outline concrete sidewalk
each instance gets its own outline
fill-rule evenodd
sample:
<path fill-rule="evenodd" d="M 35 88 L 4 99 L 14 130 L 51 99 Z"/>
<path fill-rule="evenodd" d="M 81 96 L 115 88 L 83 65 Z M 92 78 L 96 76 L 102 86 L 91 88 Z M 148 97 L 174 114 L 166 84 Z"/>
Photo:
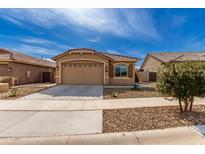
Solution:
<path fill-rule="evenodd" d="M 166 99 L 162 97 L 154 97 L 152 98 L 139 98 L 119 99 L 99 100 L 0 100 L 0 111 L 10 111 L 14 110 L 31 111 L 65 111 L 86 110 L 95 110 L 110 109 L 131 108 L 143 107 L 164 106 L 169 106 L 178 105 L 178 103 L 176 100 L 172 101 Z M 198 105 L 200 104 L 205 105 L 205 98 L 196 98 L 194 104 L 194 105 Z"/>
<path fill-rule="evenodd" d="M 100 134 L 82 135 L 61 136 L 43 137 L 21 138 L 0 138 L 0 144 L 50 144 L 48 145 L 55 144 L 53 145 L 59 144 L 63 145 L 67 144 L 76 145 L 121 145 L 126 144 L 124 145 L 132 144 L 137 145 L 142 144 L 156 144 L 158 145 L 163 144 L 161 145 L 168 144 L 178 144 L 182 145 L 187 144 L 198 144 L 205 144 L 205 140 L 204 136 L 203 136 L 192 127 L 176 127 L 178 128 L 173 128 L 154 130 L 143 131 L 133 132 L 111 133 Z"/>
<path fill-rule="evenodd" d="M 102 110 L 94 110 L 90 111 L 0 111 L 0 137 L 38 137 L 47 136 L 72 135 L 102 133 Z"/>

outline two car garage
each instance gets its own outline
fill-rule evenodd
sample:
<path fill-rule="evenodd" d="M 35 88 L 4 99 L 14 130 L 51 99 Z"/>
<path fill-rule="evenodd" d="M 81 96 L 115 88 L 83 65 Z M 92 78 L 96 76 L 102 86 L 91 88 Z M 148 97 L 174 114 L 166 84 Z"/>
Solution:
<path fill-rule="evenodd" d="M 70 62 L 65 62 L 61 64 L 61 82 L 62 84 L 77 85 L 102 85 L 104 81 L 104 67 L 103 63 L 92 61 L 68 61 Z"/>

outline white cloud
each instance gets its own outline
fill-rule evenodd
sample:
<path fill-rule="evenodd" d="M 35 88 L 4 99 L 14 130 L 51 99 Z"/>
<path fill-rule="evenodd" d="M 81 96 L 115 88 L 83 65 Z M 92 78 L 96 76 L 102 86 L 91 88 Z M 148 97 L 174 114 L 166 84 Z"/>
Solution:
<path fill-rule="evenodd" d="M 16 36 L 4 35 L 0 35 L 0 38 L 4 39 L 8 39 L 11 42 L 16 42 L 15 44 L 19 44 L 18 42 L 20 42 L 20 44 L 29 45 L 34 46 L 38 46 L 42 47 L 43 48 L 47 48 L 51 49 L 51 48 L 55 49 L 59 51 L 60 50 L 67 50 L 73 48 L 73 47 L 60 43 L 46 39 L 34 37 L 26 36 L 22 37 L 24 36 Z M 40 51 L 42 51 L 42 50 L 40 47 Z"/>
<path fill-rule="evenodd" d="M 139 70 L 140 68 L 140 66 L 136 65 L 135 64 L 135 69 Z"/>
<path fill-rule="evenodd" d="M 68 49 L 72 48 L 71 46 L 63 45 L 65 44 L 57 43 L 57 42 L 45 39 L 32 37 L 22 37 L 17 39 L 21 39 L 19 40 L 25 43 L 34 44 L 36 44 L 46 46 L 48 46 L 56 48 L 65 50 Z"/>
<path fill-rule="evenodd" d="M 55 62 L 55 61 L 49 58 L 42 58 L 43 60 L 52 61 L 50 62 Z"/>
<path fill-rule="evenodd" d="M 116 11 L 114 11 L 110 9 L 56 9 L 53 11 L 58 13 L 65 18 L 66 21 L 73 25 L 86 28 L 92 30 L 94 30 L 100 32 L 109 32 L 113 33 L 117 35 L 124 35 L 124 31 L 122 26 L 120 24 L 119 20 L 119 16 Z"/>
<path fill-rule="evenodd" d="M 64 26 L 66 28 L 70 25 L 80 31 L 80 30 L 85 29 L 101 33 L 110 33 L 118 36 L 125 37 L 132 37 L 144 39 L 147 38 L 155 39 L 155 40 L 160 38 L 160 34 L 158 32 L 154 22 L 154 19 L 151 13 L 146 10 L 138 9 L 78 9 L 8 9 L 0 9 L 0 17 L 20 26 L 28 26 L 27 23 L 32 24 L 38 27 L 45 28 L 52 28 L 58 25 Z"/>
<path fill-rule="evenodd" d="M 22 27 L 29 27 L 28 24 L 33 24 L 39 27 L 44 27 L 48 28 L 53 26 L 56 25 L 55 21 L 52 20 L 57 19 L 58 19 L 55 13 L 54 15 L 50 9 L 0 9 L 0 17 L 13 23 L 18 25 Z M 31 28 L 32 30 L 32 27 Z"/>
<path fill-rule="evenodd" d="M 92 43 L 99 42 L 101 39 L 101 37 L 97 36 L 99 37 L 93 38 L 88 39 L 89 42 L 94 42 Z"/>
<path fill-rule="evenodd" d="M 53 56 L 57 54 L 57 51 L 52 50 L 42 47 L 35 46 L 31 45 L 23 44 L 19 44 L 11 47 L 8 48 L 19 52 L 21 52 L 26 54 L 30 53 L 28 54 L 36 54 L 45 55 L 46 57 L 49 56 Z"/>
<path fill-rule="evenodd" d="M 17 39 L 19 39 L 19 40 L 26 43 L 39 44 L 51 44 L 55 43 L 55 42 L 48 40 L 40 38 L 30 37 L 21 37 Z"/>
<path fill-rule="evenodd" d="M 4 19 L 9 21 L 10 22 L 19 26 L 23 26 L 23 22 L 22 24 L 20 21 L 17 21 L 19 20 L 14 17 L 7 15 L 3 14 L 0 10 L 1 15 L 0 13 L 0 17 Z"/>
<path fill-rule="evenodd" d="M 151 13 L 149 13 L 145 10 L 137 9 L 126 9 L 126 11 L 122 11 L 122 15 L 123 14 L 125 19 L 127 20 L 124 22 L 129 24 L 126 24 L 127 28 L 127 29 L 132 35 L 136 35 L 136 37 L 138 37 L 137 35 L 140 35 L 140 37 L 145 37 L 157 39 L 160 39 L 160 36 L 155 25 L 154 19 L 151 15 Z"/>
<path fill-rule="evenodd" d="M 120 55 L 120 52 L 118 51 L 108 49 L 107 52 L 107 53 L 116 54 Z"/>

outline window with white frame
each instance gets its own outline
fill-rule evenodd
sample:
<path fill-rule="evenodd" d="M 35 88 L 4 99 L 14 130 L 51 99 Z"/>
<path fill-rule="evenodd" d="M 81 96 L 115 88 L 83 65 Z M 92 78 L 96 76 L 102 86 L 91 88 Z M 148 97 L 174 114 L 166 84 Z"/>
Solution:
<path fill-rule="evenodd" d="M 118 64 L 116 65 L 115 66 L 115 77 L 127 77 L 128 75 L 128 66 L 124 64 Z"/>

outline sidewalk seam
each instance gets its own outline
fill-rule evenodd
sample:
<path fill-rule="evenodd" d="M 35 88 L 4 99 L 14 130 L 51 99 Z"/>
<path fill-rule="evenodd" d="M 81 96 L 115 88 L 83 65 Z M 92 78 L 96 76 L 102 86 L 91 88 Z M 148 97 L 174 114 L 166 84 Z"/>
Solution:
<path fill-rule="evenodd" d="M 142 145 L 142 144 L 139 138 L 135 133 L 134 131 L 133 133 L 134 135 L 139 144 Z"/>
<path fill-rule="evenodd" d="M 66 141 L 66 145 L 69 145 L 70 140 L 71 136 L 69 135 Z"/>

